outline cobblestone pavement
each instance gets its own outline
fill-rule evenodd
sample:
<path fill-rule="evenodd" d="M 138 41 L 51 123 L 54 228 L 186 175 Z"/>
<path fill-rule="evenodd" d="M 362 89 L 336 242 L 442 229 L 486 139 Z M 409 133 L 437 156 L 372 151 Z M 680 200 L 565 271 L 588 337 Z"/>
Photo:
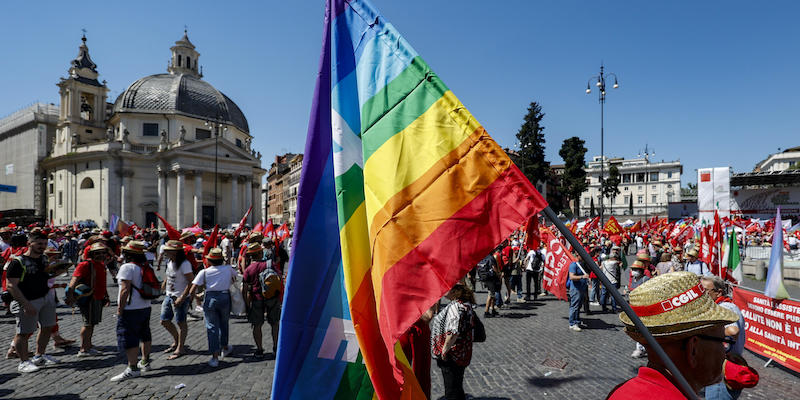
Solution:
<path fill-rule="evenodd" d="M 582 317 L 588 328 L 581 332 L 569 331 L 567 321 L 567 303 L 546 295 L 535 302 L 514 303 L 498 317 L 484 320 L 488 336 L 488 342 L 476 344 L 471 365 L 466 369 L 465 390 L 477 399 L 602 399 L 617 384 L 633 376 L 646 361 L 629 357 L 635 345 L 621 330 L 621 324 L 615 314 L 596 314 Z M 109 383 L 110 377 L 122 371 L 124 359 L 116 353 L 114 306 L 105 309 L 102 323 L 96 329 L 94 342 L 109 355 L 88 359 L 77 359 L 77 347 L 66 350 L 47 350 L 62 362 L 36 373 L 21 375 L 16 370 L 17 360 L 1 360 L 0 365 L 0 399 L 109 399 L 134 398 L 138 399 L 207 398 L 263 399 L 269 397 L 275 360 L 256 360 L 249 355 L 254 351 L 249 326 L 244 319 L 231 319 L 230 343 L 236 348 L 234 354 L 221 362 L 218 368 L 209 368 L 206 339 L 202 321 L 190 321 L 188 343 L 190 354 L 169 362 L 162 352 L 172 340 L 158 322 L 158 306 L 154 304 L 151 319 L 153 338 L 153 370 L 138 378 L 116 383 Z M 775 365 L 763 369 L 765 360 L 746 351 L 746 357 L 762 376 L 758 387 L 745 391 L 741 398 L 764 399 L 798 398 L 790 390 L 800 376 Z M 77 339 L 81 316 L 67 308 L 58 308 L 60 330 L 65 337 Z M 0 317 L 0 336 L 7 344 L 13 334 L 14 318 Z M 432 368 L 433 399 L 443 397 L 442 376 L 435 364 Z M 563 370 L 543 365 L 546 358 L 565 363 Z M 484 304 L 487 293 L 478 291 L 478 303 Z M 265 334 L 264 348 L 271 349 L 271 339 Z M 109 285 L 113 299 L 116 295 L 116 286 Z M 185 388 L 174 389 L 181 383 Z"/>

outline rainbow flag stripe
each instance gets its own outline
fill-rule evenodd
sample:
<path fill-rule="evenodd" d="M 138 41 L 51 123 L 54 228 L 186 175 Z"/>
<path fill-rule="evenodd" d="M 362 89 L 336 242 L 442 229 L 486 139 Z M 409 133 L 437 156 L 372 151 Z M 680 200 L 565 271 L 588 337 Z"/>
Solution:
<path fill-rule="evenodd" d="M 272 398 L 425 398 L 397 339 L 428 309 L 500 241 L 547 205 L 542 197 L 441 80 L 373 6 L 362 0 L 328 0 L 320 68 L 314 97 L 299 192 L 297 217 L 283 309 Z"/>
<path fill-rule="evenodd" d="M 419 317 L 500 241 L 546 205 L 545 201 L 463 105 L 391 24 L 366 1 L 331 0 L 331 7 L 331 86 L 332 125 L 334 169 L 345 285 L 355 328 L 368 370 L 379 397 L 395 398 L 398 390 L 415 389 L 415 382 L 402 352 L 395 351 L 398 339 Z"/>

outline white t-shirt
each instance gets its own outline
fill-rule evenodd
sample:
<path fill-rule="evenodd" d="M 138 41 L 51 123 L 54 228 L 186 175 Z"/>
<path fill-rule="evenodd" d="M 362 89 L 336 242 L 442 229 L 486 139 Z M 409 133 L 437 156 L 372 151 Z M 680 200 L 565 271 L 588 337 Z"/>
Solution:
<path fill-rule="evenodd" d="M 231 265 L 224 264 L 217 266 L 211 266 L 200 271 L 192 282 L 194 284 L 200 286 L 205 286 L 206 291 L 224 291 L 229 290 L 234 278 L 238 274 Z"/>
<path fill-rule="evenodd" d="M 177 270 L 173 261 L 169 261 L 166 268 L 166 294 L 170 296 L 174 295 L 179 297 L 184 291 L 190 282 L 184 275 L 187 274 L 192 273 L 192 268 L 190 262 L 185 259 Z"/>
<path fill-rule="evenodd" d="M 117 280 L 119 281 L 126 280 L 131 281 L 130 302 L 125 301 L 121 298 L 122 290 L 119 291 L 118 300 L 120 303 L 124 302 L 124 310 L 132 310 L 152 307 L 150 300 L 143 299 L 139 293 L 134 287 L 142 288 L 142 272 L 141 267 L 133 263 L 126 263 L 121 266 L 117 274 Z"/>

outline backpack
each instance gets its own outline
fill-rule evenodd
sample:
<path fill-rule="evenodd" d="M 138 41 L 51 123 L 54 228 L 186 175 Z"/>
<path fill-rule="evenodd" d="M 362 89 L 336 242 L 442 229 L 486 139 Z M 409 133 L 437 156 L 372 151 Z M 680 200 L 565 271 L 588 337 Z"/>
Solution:
<path fill-rule="evenodd" d="M 491 254 L 489 254 L 480 261 L 477 266 L 477 272 L 480 280 L 485 282 L 493 278 L 495 275 L 494 267 L 496 266 L 496 262 L 494 256 Z"/>
<path fill-rule="evenodd" d="M 265 269 L 258 274 L 258 280 L 260 287 L 262 297 L 269 299 L 274 297 L 282 291 L 281 276 L 272 268 L 272 260 L 261 261 L 266 265 Z"/>
<path fill-rule="evenodd" d="M 155 271 L 147 264 L 140 266 L 142 273 L 142 287 L 140 288 L 133 286 L 143 299 L 150 300 L 156 299 L 162 295 L 162 285 L 155 273 Z M 130 302 L 130 296 L 128 301 Z"/>

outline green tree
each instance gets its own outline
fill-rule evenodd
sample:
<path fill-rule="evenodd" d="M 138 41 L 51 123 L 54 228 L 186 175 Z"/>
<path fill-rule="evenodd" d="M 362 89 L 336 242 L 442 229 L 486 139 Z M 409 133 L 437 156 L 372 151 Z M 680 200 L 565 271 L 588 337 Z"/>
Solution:
<path fill-rule="evenodd" d="M 610 199 L 610 207 L 609 205 L 610 214 L 613 214 L 613 206 L 615 197 L 620 194 L 619 187 L 621 180 L 619 171 L 616 165 L 612 165 L 609 170 L 609 176 L 602 182 L 601 187 L 601 192 L 603 196 Z"/>
<path fill-rule="evenodd" d="M 634 214 L 634 207 L 633 198 L 632 194 L 630 195 L 629 196 L 629 214 L 632 215 Z"/>
<path fill-rule="evenodd" d="M 545 161 L 545 140 L 543 132 L 545 128 L 540 124 L 545 114 L 541 112 L 542 108 L 536 101 L 530 103 L 522 125 L 516 135 L 519 145 L 518 157 L 523 174 L 533 183 L 542 182 L 546 182 L 550 164 Z"/>
<path fill-rule="evenodd" d="M 586 181 L 585 160 L 585 155 L 587 151 L 584 141 L 577 137 L 565 139 L 559 152 L 565 164 L 564 174 L 561 178 L 561 190 L 568 199 L 574 201 L 575 211 L 576 216 L 580 215 L 579 209 L 580 205 L 579 202 L 581 194 L 586 191 L 588 185 Z"/>
<path fill-rule="evenodd" d="M 594 202 L 593 196 L 591 199 L 590 197 L 590 209 L 589 216 L 590 218 L 594 218 L 596 216 L 596 212 Z"/>

